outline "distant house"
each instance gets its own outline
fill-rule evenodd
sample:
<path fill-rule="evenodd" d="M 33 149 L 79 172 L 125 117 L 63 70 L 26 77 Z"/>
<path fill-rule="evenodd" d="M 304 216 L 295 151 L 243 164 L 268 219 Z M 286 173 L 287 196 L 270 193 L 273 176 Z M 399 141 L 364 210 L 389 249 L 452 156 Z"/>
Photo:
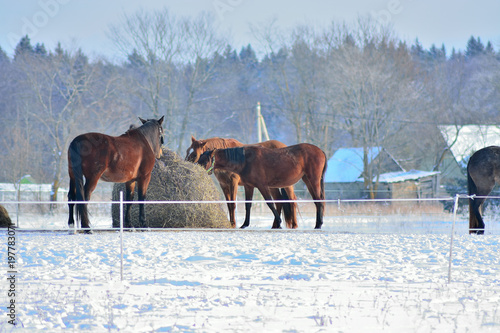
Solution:
<path fill-rule="evenodd" d="M 446 184 L 453 183 L 457 181 L 465 181 L 466 177 L 464 170 L 471 155 L 476 151 L 482 148 L 493 145 L 500 145 L 500 127 L 493 125 L 465 125 L 463 126 L 439 126 L 440 131 L 448 149 L 443 156 L 443 160 L 441 164 L 440 169 L 442 176 L 442 183 Z"/>
<path fill-rule="evenodd" d="M 493 125 L 467 125 L 463 126 L 438 126 L 441 132 L 456 161 L 463 167 L 466 167 L 469 157 L 476 151 L 487 146 L 500 145 L 500 127 Z"/>
<path fill-rule="evenodd" d="M 369 163 L 380 173 L 378 177 L 378 189 L 376 193 L 376 198 L 390 199 L 407 198 L 418 198 L 435 197 L 439 188 L 439 176 L 440 172 L 434 171 L 420 171 L 416 170 L 406 171 L 399 164 L 386 150 L 380 147 L 375 147 L 370 149 L 368 153 Z M 328 166 L 325 176 L 325 190 L 327 199 L 356 199 L 369 197 L 365 188 L 363 178 L 363 148 L 341 148 L 335 152 L 328 162 Z M 376 176 L 372 181 L 377 182 Z"/>
<path fill-rule="evenodd" d="M 363 148 L 339 148 L 328 161 L 327 170 L 325 174 L 325 190 L 327 199 L 356 199 L 366 197 L 366 193 L 364 184 L 358 180 L 362 175 L 364 170 L 363 163 Z M 390 154 L 380 147 L 374 147 L 368 150 L 368 160 L 370 164 L 377 165 L 380 173 L 399 171 L 403 170 Z"/>
<path fill-rule="evenodd" d="M 411 170 L 409 171 L 401 171 L 385 173 L 379 176 L 379 189 L 376 194 L 376 199 L 412 199 L 433 198 L 438 196 L 440 184 L 439 175 L 440 175 L 440 171 L 431 171 Z M 361 178 L 357 181 L 364 182 Z"/>

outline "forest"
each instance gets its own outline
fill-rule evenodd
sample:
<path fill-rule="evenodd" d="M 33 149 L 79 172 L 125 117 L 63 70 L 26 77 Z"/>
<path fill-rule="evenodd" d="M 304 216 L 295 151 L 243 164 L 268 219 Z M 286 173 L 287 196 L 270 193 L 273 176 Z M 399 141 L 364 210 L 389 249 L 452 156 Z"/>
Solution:
<path fill-rule="evenodd" d="M 166 9 L 152 12 L 141 11 L 123 18 L 123 23 L 109 28 L 110 45 L 122 56 L 123 61 L 113 61 L 97 56 L 91 57 L 81 49 L 68 49 L 59 44 L 49 51 L 43 43 L 32 44 L 29 36 L 23 36 L 11 57 L 0 47 L 0 155 L 0 182 L 18 183 L 22 176 L 29 174 L 40 183 L 51 183 L 53 187 L 52 199 L 56 200 L 59 188 L 68 183 L 66 153 L 71 140 L 80 133 L 93 132 L 121 135 L 133 124 L 139 125 L 137 117 L 149 118 L 165 116 L 165 145 L 183 157 L 193 134 L 196 138 L 231 137 L 246 143 L 256 142 L 256 106 L 259 101 L 270 137 L 291 144 L 306 142 L 320 146 L 329 158 L 340 147 L 384 147 L 405 169 L 438 170 L 446 146 L 438 129 L 438 125 L 500 124 L 500 54 L 490 42 L 471 35 L 464 50 L 448 50 L 444 44 L 425 49 L 417 39 L 411 44 L 399 39 L 394 31 L 368 18 L 361 18 L 353 24 L 333 22 L 327 27 L 300 25 L 289 31 L 281 31 L 272 24 L 252 28 L 263 52 L 259 57 L 251 44 L 236 51 L 216 27 L 214 18 L 207 14 L 191 17 L 176 17 Z M 365 177 L 369 180 L 376 170 L 365 170 Z"/>

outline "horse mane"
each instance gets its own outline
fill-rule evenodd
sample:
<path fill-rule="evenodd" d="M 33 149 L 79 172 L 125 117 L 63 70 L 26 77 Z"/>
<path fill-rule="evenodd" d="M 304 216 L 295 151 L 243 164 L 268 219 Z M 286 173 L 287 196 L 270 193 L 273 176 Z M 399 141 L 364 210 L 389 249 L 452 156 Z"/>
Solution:
<path fill-rule="evenodd" d="M 223 150 L 227 161 L 237 164 L 243 164 L 245 161 L 245 157 L 244 148 L 242 147 L 238 147 L 234 148 L 228 148 Z"/>
<path fill-rule="evenodd" d="M 149 120 L 139 127 L 135 127 L 130 126 L 129 130 L 125 133 L 129 133 L 135 131 L 136 131 L 142 134 L 146 139 L 150 145 L 155 155 L 156 153 L 157 155 L 157 147 L 159 146 L 156 141 L 158 130 L 158 123 L 150 119 L 147 119 Z"/>

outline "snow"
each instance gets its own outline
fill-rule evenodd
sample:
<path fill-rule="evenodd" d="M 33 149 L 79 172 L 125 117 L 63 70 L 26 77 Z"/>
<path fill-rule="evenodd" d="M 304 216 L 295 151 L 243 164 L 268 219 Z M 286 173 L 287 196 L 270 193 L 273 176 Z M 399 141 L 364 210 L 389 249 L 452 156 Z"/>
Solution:
<path fill-rule="evenodd" d="M 253 216 L 251 228 L 246 230 L 174 230 L 158 232 L 128 232 L 124 234 L 124 255 L 123 282 L 120 278 L 120 236 L 118 232 L 97 232 L 93 235 L 69 235 L 66 231 L 50 232 L 17 231 L 17 308 L 18 328 L 14 328 L 6 321 L 5 306 L 1 307 L 0 332 L 72 331 L 105 332 L 337 332 L 492 332 L 500 330 L 500 259 L 498 252 L 500 238 L 496 223 L 487 223 L 487 236 L 468 236 L 466 221 L 462 215 L 458 221 L 454 238 L 451 283 L 447 284 L 451 220 L 403 216 L 398 217 L 332 216 L 326 218 L 324 230 L 312 231 L 313 219 L 302 219 L 298 230 L 269 230 L 271 219 L 265 218 Z M 61 225 L 62 217 L 51 217 L 57 221 L 46 227 Z M 1 304 L 8 303 L 7 294 L 2 291 Z M 6 250 L 1 255 L 2 262 L 6 262 Z M 51 218 L 44 218 L 41 223 L 47 223 Z"/>
<path fill-rule="evenodd" d="M 435 171 L 409 170 L 411 171 L 405 171 L 391 172 L 380 174 L 378 178 L 379 182 L 389 183 L 393 183 L 402 182 L 410 180 L 416 180 L 427 177 L 433 176 L 438 174 L 441 172 Z M 357 181 L 362 182 L 364 178 L 358 178 Z M 373 179 L 376 180 L 376 177 Z"/>

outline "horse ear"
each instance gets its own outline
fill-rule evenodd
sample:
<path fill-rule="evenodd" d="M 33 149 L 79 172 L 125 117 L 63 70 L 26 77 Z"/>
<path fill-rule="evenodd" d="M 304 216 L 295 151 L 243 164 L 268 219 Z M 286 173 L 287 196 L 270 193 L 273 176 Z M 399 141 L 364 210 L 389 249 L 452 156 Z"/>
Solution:
<path fill-rule="evenodd" d="M 203 148 L 207 143 L 207 141 L 204 141 L 200 143 L 201 148 Z"/>
<path fill-rule="evenodd" d="M 164 116 L 162 116 L 158 121 L 158 122 L 161 126 L 164 119 Z"/>
<path fill-rule="evenodd" d="M 193 135 L 191 135 L 191 140 L 193 144 L 196 140 L 197 141 Z"/>
<path fill-rule="evenodd" d="M 210 158 L 213 158 L 217 150 L 218 149 L 216 149 L 212 150 L 212 152 L 210 154 Z"/>
<path fill-rule="evenodd" d="M 139 119 L 142 123 L 143 124 L 147 122 L 147 120 L 142 119 L 144 118 L 138 117 Z"/>

